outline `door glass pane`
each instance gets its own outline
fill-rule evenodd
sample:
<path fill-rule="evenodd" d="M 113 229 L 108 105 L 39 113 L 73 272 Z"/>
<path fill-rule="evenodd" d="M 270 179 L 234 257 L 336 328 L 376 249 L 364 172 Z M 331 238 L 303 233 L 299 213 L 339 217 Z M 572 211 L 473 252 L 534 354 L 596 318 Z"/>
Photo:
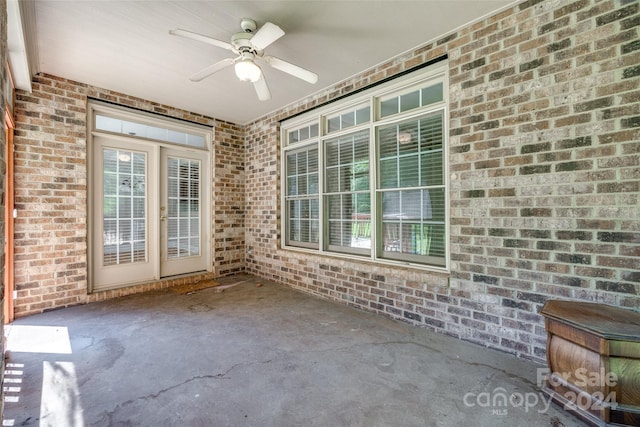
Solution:
<path fill-rule="evenodd" d="M 146 126 L 135 122 L 123 121 L 122 132 L 131 136 L 140 136 L 144 137 L 146 132 Z"/>
<path fill-rule="evenodd" d="M 96 123 L 95 125 L 97 129 L 108 131 L 122 133 L 122 121 L 118 119 L 98 115 L 96 118 Z"/>
<path fill-rule="evenodd" d="M 204 148 L 205 146 L 205 139 L 202 135 L 197 135 L 187 134 L 187 145 Z"/>
<path fill-rule="evenodd" d="M 97 130 L 113 132 L 141 138 L 148 138 L 201 148 L 206 148 L 206 138 L 204 134 L 192 133 L 188 133 L 167 128 L 154 126 L 139 122 L 118 119 L 98 114 L 95 117 L 95 126 Z"/>
<path fill-rule="evenodd" d="M 103 148 L 103 266 L 143 262 L 147 259 L 146 246 L 146 157 L 144 153 L 137 153 L 133 151 Z"/>
<path fill-rule="evenodd" d="M 187 142 L 187 137 L 186 133 L 174 131 L 170 129 L 168 131 L 168 141 L 180 144 L 188 145 Z"/>
<path fill-rule="evenodd" d="M 196 160 L 170 157 L 167 160 L 167 228 L 167 258 L 172 259 L 193 256 L 199 256 L 201 252 L 200 229 L 200 205 L 199 192 L 201 176 L 200 162 Z"/>

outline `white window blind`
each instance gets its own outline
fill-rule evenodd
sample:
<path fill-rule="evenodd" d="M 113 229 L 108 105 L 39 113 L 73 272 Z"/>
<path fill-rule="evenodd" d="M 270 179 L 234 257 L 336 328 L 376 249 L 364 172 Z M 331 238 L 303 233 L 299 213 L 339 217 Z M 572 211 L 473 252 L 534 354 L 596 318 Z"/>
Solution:
<path fill-rule="evenodd" d="M 140 262 L 147 260 L 146 246 L 146 154 L 131 151 L 112 149 L 103 149 L 103 158 L 103 266 Z"/>
<path fill-rule="evenodd" d="M 167 161 L 167 190 L 168 194 L 167 201 L 167 213 L 166 218 L 168 222 L 167 231 L 168 236 L 167 249 L 167 258 L 179 258 L 200 255 L 200 198 L 199 190 L 200 186 L 200 162 L 188 159 L 169 157 Z"/>
<path fill-rule="evenodd" d="M 319 178 L 318 173 L 318 147 L 314 146 L 288 153 L 286 157 L 286 205 L 288 224 L 287 242 L 309 247 L 317 247 L 319 240 L 319 222 L 320 214 L 319 210 L 318 187 Z"/>
<path fill-rule="evenodd" d="M 369 174 L 369 131 L 361 131 L 353 134 L 327 140 L 325 144 L 325 173 L 326 181 L 325 202 L 327 214 L 328 234 L 328 247 L 334 250 L 343 251 L 352 248 L 371 249 L 370 235 L 371 213 Z"/>
<path fill-rule="evenodd" d="M 418 256 L 427 257 L 431 263 L 437 263 L 437 259 L 444 259 L 445 207 L 443 169 L 443 116 L 441 111 L 427 116 L 400 123 L 380 127 L 378 131 L 379 161 L 379 188 L 378 193 L 382 208 L 382 256 L 395 259 L 414 259 Z"/>

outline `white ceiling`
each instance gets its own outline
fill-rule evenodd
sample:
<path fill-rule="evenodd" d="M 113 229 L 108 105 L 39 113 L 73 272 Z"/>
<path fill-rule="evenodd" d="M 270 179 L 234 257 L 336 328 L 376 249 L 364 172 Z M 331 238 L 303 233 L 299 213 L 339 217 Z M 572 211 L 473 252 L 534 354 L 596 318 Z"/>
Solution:
<path fill-rule="evenodd" d="M 139 1 L 35 0 L 35 16 L 27 14 L 36 24 L 27 22 L 37 47 L 35 71 L 47 73 L 240 124 L 244 124 L 350 77 L 373 66 L 510 4 L 513 0 L 314 1 L 213 1 L 161 0 Z M 170 29 L 181 28 L 229 42 L 232 34 L 240 31 L 239 21 L 245 17 L 255 19 L 259 26 L 270 20 L 287 33 L 264 52 L 314 71 L 319 75 L 319 82 L 313 85 L 266 66 L 262 67 L 273 97 L 268 101 L 258 101 L 252 85 L 238 81 L 231 66 L 200 82 L 190 82 L 189 76 L 207 66 L 234 54 L 221 48 L 168 34 Z"/>

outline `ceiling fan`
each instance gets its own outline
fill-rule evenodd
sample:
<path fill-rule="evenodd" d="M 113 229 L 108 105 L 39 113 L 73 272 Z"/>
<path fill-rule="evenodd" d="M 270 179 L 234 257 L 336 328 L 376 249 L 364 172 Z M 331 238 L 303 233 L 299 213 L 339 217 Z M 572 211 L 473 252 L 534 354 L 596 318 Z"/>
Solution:
<path fill-rule="evenodd" d="M 181 29 L 174 29 L 169 31 L 170 34 L 204 42 L 233 52 L 238 56 L 234 58 L 226 58 L 197 72 L 190 77 L 191 81 L 200 81 L 229 66 L 234 65 L 235 73 L 240 80 L 252 82 L 256 91 L 258 98 L 263 101 L 271 98 L 271 94 L 261 69 L 256 63 L 255 59 L 260 59 L 276 69 L 313 84 L 317 82 L 318 75 L 308 70 L 278 58 L 264 54 L 264 49 L 284 35 L 284 31 L 275 24 L 267 22 L 255 33 L 257 26 L 254 20 L 246 18 L 241 20 L 240 25 L 243 31 L 232 35 L 230 44 L 204 35 Z"/>

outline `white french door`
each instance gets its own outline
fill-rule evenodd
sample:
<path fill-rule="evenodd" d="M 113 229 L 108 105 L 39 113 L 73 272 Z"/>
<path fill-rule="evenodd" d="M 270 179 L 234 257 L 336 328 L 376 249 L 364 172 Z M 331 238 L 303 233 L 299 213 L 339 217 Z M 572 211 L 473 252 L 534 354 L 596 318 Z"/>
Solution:
<path fill-rule="evenodd" d="M 200 152 L 184 152 L 183 150 L 167 149 L 162 148 L 161 154 L 160 223 L 161 259 L 161 276 L 168 276 L 197 271 L 205 270 L 207 266 L 206 250 L 203 244 L 206 240 L 203 213 L 202 196 L 205 192 L 204 183 L 204 175 L 207 158 L 206 153 Z"/>
<path fill-rule="evenodd" d="M 208 153 L 203 151 L 168 147 L 134 139 L 115 136 L 95 135 L 93 139 L 94 148 L 92 238 L 91 289 L 96 291 L 156 280 L 163 277 L 206 270 L 209 257 L 208 228 L 208 204 L 204 185 L 208 182 Z"/>

